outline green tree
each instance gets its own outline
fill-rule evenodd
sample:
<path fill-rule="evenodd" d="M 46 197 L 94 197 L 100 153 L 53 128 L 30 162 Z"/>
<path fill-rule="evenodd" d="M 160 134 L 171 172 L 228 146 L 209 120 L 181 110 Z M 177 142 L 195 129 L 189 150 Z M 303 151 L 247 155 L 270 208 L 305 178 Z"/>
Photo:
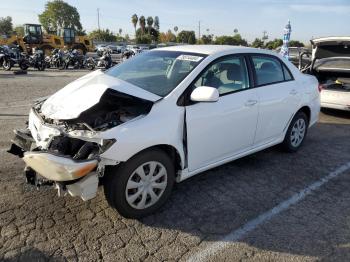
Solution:
<path fill-rule="evenodd" d="M 140 43 L 148 43 L 148 41 L 153 42 L 151 41 L 157 42 L 159 37 L 159 32 L 152 27 L 150 28 L 148 28 L 148 27 L 143 30 L 145 31 L 142 31 L 142 28 L 137 29 L 136 34 L 136 41 Z M 146 35 L 147 33 L 148 37 L 144 38 L 145 33 Z M 143 40 L 140 40 L 141 39 Z"/>
<path fill-rule="evenodd" d="M 254 38 L 256 39 L 252 42 L 251 46 L 255 48 L 260 48 L 264 47 L 264 43 L 263 40 L 262 40 L 259 38 Z"/>
<path fill-rule="evenodd" d="M 242 38 L 240 34 L 236 34 L 233 36 L 222 36 L 216 37 L 215 44 L 224 45 L 236 45 L 247 46 L 247 42 L 246 40 Z"/>
<path fill-rule="evenodd" d="M 10 35 L 13 31 L 13 29 L 12 18 L 9 16 L 5 17 L 0 17 L 0 35 Z"/>
<path fill-rule="evenodd" d="M 139 20 L 139 24 L 143 35 L 145 32 L 146 21 L 144 16 L 142 16 L 144 15 L 140 16 Z"/>
<path fill-rule="evenodd" d="M 296 40 L 292 40 L 289 42 L 289 46 L 292 47 L 304 47 L 304 44 L 301 42 Z"/>
<path fill-rule="evenodd" d="M 149 37 L 151 36 L 147 34 L 143 34 L 139 36 L 136 39 L 136 43 L 139 44 L 150 44 L 152 41 L 151 37 Z"/>
<path fill-rule="evenodd" d="M 181 43 L 194 44 L 196 43 L 195 31 L 186 31 L 184 30 L 180 32 L 177 37 L 177 41 Z"/>
<path fill-rule="evenodd" d="M 39 20 L 43 27 L 47 32 L 54 32 L 56 33 L 58 29 L 65 28 L 72 28 L 77 31 L 82 31 L 82 26 L 80 22 L 80 16 L 76 8 L 70 5 L 62 0 L 54 0 L 46 3 L 45 7 L 45 11 L 39 15 Z"/>
<path fill-rule="evenodd" d="M 14 27 L 13 31 L 16 32 L 17 36 L 18 35 L 24 36 L 24 27 L 19 25 L 19 26 Z"/>
<path fill-rule="evenodd" d="M 283 40 L 281 39 L 275 39 L 271 41 L 270 41 L 265 44 L 265 48 L 272 50 L 274 50 L 279 47 L 283 44 Z"/>
<path fill-rule="evenodd" d="M 136 36 L 136 28 L 138 21 L 138 17 L 135 13 L 134 16 L 133 14 L 131 20 L 134 27 L 135 33 L 135 38 Z"/>
<path fill-rule="evenodd" d="M 152 26 L 153 26 L 153 21 L 154 23 L 153 17 L 149 16 L 147 19 L 148 33 L 150 34 Z"/>
<path fill-rule="evenodd" d="M 95 30 L 90 33 L 89 36 L 91 39 L 96 40 L 108 42 L 112 42 L 116 41 L 116 36 L 108 29 L 104 30 Z"/>
<path fill-rule="evenodd" d="M 202 35 L 201 38 L 201 43 L 204 44 L 211 44 L 213 41 L 213 36 L 208 34 L 209 35 Z"/>
<path fill-rule="evenodd" d="M 159 18 L 160 17 L 156 16 L 154 18 L 154 27 L 158 32 L 160 28 L 159 22 Z"/>
<path fill-rule="evenodd" d="M 119 28 L 118 32 L 121 37 L 122 32 L 122 28 Z"/>

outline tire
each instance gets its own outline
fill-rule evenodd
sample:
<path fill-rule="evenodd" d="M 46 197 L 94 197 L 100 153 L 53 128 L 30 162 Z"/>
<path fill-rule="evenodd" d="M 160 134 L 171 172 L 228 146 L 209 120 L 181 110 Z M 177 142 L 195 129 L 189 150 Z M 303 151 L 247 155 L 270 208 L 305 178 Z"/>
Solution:
<path fill-rule="evenodd" d="M 106 168 L 106 174 L 103 183 L 105 196 L 109 204 L 119 212 L 123 216 L 127 218 L 141 218 L 151 214 L 161 207 L 167 200 L 171 193 L 175 179 L 175 172 L 173 163 L 166 153 L 161 150 L 154 149 L 142 152 L 136 155 L 126 162 L 114 167 Z M 149 178 L 154 178 L 163 174 L 162 170 L 167 172 L 158 179 L 153 182 L 147 182 Z M 151 172 L 151 166 L 155 166 L 154 171 L 152 176 L 147 176 L 147 172 Z M 139 174 L 141 172 L 136 170 L 144 170 L 144 181 Z M 157 187 L 161 185 L 165 187 L 161 189 Z M 127 191 L 127 184 L 131 187 Z M 151 197 L 151 190 L 153 193 L 153 197 Z M 156 187 L 152 187 L 152 185 L 157 185 Z M 135 201 L 131 199 L 135 197 Z"/>
<path fill-rule="evenodd" d="M 88 62 L 87 65 L 87 69 L 92 70 L 96 69 L 95 68 L 95 64 L 91 63 L 93 62 Z"/>
<path fill-rule="evenodd" d="M 65 63 L 64 61 L 59 61 L 57 66 L 59 70 L 61 70 L 65 69 L 66 64 Z"/>
<path fill-rule="evenodd" d="M 5 59 L 4 58 L 2 65 L 3 69 L 7 71 L 11 70 L 12 66 L 11 60 Z"/>
<path fill-rule="evenodd" d="M 296 113 L 289 126 L 282 144 L 283 149 L 288 152 L 296 152 L 302 145 L 303 144 L 307 134 L 309 121 L 307 116 L 303 111 L 302 113 L 301 111 Z"/>
<path fill-rule="evenodd" d="M 45 63 L 43 60 L 42 62 L 38 64 L 38 70 L 40 71 L 44 71 L 45 69 Z"/>
<path fill-rule="evenodd" d="M 27 63 L 25 62 L 20 62 L 19 67 L 22 69 L 20 70 L 24 70 L 24 71 L 28 69 L 29 67 Z"/>

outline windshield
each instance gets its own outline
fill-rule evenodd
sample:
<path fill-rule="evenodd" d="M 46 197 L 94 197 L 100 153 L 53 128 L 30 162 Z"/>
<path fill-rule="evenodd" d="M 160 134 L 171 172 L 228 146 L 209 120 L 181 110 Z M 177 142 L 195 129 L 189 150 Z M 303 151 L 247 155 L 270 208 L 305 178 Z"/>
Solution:
<path fill-rule="evenodd" d="M 113 76 L 130 83 L 150 92 L 163 97 L 170 93 L 203 59 L 206 55 L 172 51 L 152 51 L 150 52 L 140 54 L 112 68 L 106 72 L 109 75 Z"/>

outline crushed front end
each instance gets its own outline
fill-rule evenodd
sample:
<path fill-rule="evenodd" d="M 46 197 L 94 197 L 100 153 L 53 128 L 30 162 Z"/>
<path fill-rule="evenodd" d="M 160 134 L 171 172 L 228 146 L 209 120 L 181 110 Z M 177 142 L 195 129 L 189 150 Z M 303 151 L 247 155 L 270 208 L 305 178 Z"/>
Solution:
<path fill-rule="evenodd" d="M 40 107 L 40 102 L 30 110 L 28 125 L 27 129 L 23 130 L 14 130 L 14 136 L 10 150 L 8 152 L 16 155 L 22 158 L 26 165 L 24 172 L 28 183 L 38 187 L 46 185 L 53 185 L 58 189 L 59 195 L 68 193 L 73 196 L 79 196 L 84 200 L 88 200 L 96 196 L 100 176 L 103 176 L 104 166 L 99 156 L 106 148 L 106 142 L 110 147 L 115 141 L 101 139 L 100 143 L 88 141 L 69 136 L 69 129 L 62 123 L 48 124 L 37 111 Z"/>
<path fill-rule="evenodd" d="M 136 98 L 111 90 L 107 90 L 98 103 L 81 113 L 76 118 L 60 120 L 46 117 L 42 109 L 45 100 L 36 102 L 30 111 L 27 126 L 24 130 L 14 130 L 14 136 L 11 147 L 8 152 L 18 156 L 23 159 L 26 165 L 24 172 L 27 182 L 38 187 L 46 185 L 51 185 L 57 188 L 59 195 L 69 194 L 73 196 L 80 196 L 84 201 L 91 199 L 96 196 L 100 179 L 104 174 L 105 166 L 110 165 L 118 165 L 118 161 L 101 157 L 101 155 L 116 143 L 116 138 L 103 138 L 103 132 L 138 117 L 149 112 L 151 104 L 145 105 Z"/>

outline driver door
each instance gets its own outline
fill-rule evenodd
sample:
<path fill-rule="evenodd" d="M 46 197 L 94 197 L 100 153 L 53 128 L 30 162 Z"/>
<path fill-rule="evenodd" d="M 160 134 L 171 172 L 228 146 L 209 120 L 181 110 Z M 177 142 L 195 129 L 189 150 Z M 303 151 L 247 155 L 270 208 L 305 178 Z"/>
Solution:
<path fill-rule="evenodd" d="M 218 89 L 220 96 L 218 102 L 196 102 L 186 107 L 187 142 L 188 154 L 188 165 L 189 171 L 194 171 L 248 150 L 252 148 L 254 140 L 258 116 L 258 100 L 256 90 L 252 87 L 248 71 L 248 67 L 245 56 L 227 56 L 215 61 L 205 69 L 191 86 L 193 90 L 200 86 L 210 86 Z"/>

